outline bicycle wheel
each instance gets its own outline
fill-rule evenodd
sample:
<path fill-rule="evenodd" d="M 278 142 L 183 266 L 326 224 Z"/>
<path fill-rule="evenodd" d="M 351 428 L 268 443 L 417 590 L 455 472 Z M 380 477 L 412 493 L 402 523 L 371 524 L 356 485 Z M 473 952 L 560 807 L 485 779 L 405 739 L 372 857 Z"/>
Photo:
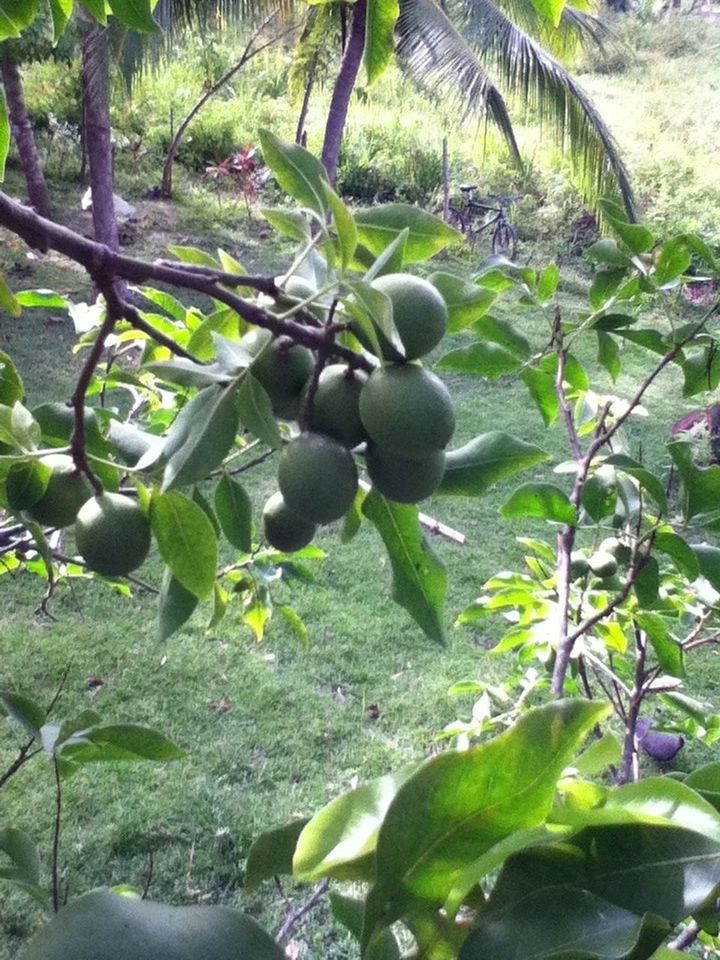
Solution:
<path fill-rule="evenodd" d="M 515 256 L 517 244 L 517 234 L 513 226 L 506 221 L 499 222 L 493 234 L 492 243 L 492 250 L 494 255 L 504 256 L 513 261 Z"/>

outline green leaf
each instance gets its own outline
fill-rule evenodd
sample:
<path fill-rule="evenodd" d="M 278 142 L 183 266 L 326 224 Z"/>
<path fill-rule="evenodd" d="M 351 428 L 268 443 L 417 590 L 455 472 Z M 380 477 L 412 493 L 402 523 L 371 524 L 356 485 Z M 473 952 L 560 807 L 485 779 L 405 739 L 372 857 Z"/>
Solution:
<path fill-rule="evenodd" d="M 619 237 L 634 254 L 640 254 L 649 250 L 653 245 L 654 239 L 650 231 L 641 225 L 628 223 L 625 211 L 617 204 L 612 201 L 602 200 L 600 204 L 604 217 Z"/>
<path fill-rule="evenodd" d="M 599 740 L 595 740 L 578 756 L 572 761 L 571 766 L 582 776 L 591 776 L 601 773 L 608 767 L 619 762 L 622 755 L 622 746 L 614 734 L 607 732 Z"/>
<path fill-rule="evenodd" d="M 401 272 L 405 257 L 405 249 L 410 229 L 406 228 L 400 232 L 394 240 L 385 248 L 381 254 L 374 259 L 371 253 L 363 247 L 362 250 L 370 260 L 363 278 L 367 283 L 381 275 L 392 273 Z"/>
<path fill-rule="evenodd" d="M 150 513 L 151 525 L 162 557 L 176 578 L 188 590 L 201 600 L 209 599 L 213 592 L 217 563 L 217 540 L 211 523 L 201 508 L 188 498 L 176 491 L 164 493 L 153 492 Z"/>
<path fill-rule="evenodd" d="M 260 208 L 259 212 L 279 234 L 301 243 L 307 241 L 310 235 L 308 219 L 304 214 L 298 211 L 281 208 Z"/>
<path fill-rule="evenodd" d="M 616 242 L 611 239 L 601 239 L 595 243 L 586 251 L 585 256 L 587 260 L 607 266 L 625 268 L 632 266 L 632 260 L 628 255 L 620 250 Z"/>
<path fill-rule="evenodd" d="M 538 282 L 537 288 L 535 294 L 540 303 L 544 304 L 550 301 L 557 289 L 560 277 L 559 270 L 556 264 L 552 263 L 541 272 Z M 561 11 L 564 4 L 564 0 L 550 0 L 550 3 L 554 6 L 560 5 Z M 539 0 L 540 3 L 546 3 L 548 0 Z"/>
<path fill-rule="evenodd" d="M 714 465 L 704 468 L 697 468 L 692 461 L 692 447 L 685 441 L 676 441 L 668 444 L 667 448 L 678 470 L 685 492 L 685 515 L 687 520 L 704 514 L 713 514 L 717 509 L 720 502 L 720 466 Z"/>
<path fill-rule="evenodd" d="M 344 926 L 357 940 L 361 939 L 365 905 L 365 901 L 331 891 L 329 895 L 331 910 L 334 919 Z M 366 956 L 367 960 L 401 960 L 401 953 L 396 939 L 390 930 L 386 930 L 376 940 Z"/>
<path fill-rule="evenodd" d="M 40 740 L 40 729 L 44 725 L 46 717 L 46 711 L 35 701 L 9 690 L 0 690 L 0 706 L 7 715 L 25 729 L 28 734 L 36 739 Z"/>
<path fill-rule="evenodd" d="M 367 74 L 368 84 L 372 84 L 383 72 L 393 58 L 394 50 L 394 30 L 399 14 L 399 5 L 398 0 L 368 0 L 366 18 L 366 31 L 364 53 L 364 62 Z"/>
<path fill-rule="evenodd" d="M 646 634 L 650 641 L 658 661 L 664 673 L 674 677 L 683 678 L 685 674 L 682 649 L 679 643 L 672 638 L 665 620 L 662 616 L 656 613 L 644 611 L 635 614 L 635 622 Z"/>
<path fill-rule="evenodd" d="M 705 544 L 700 545 L 693 545 L 691 548 L 697 560 L 700 575 L 705 578 L 716 591 L 720 592 L 720 548 Z"/>
<path fill-rule="evenodd" d="M 437 493 L 454 496 L 482 496 L 496 484 L 551 459 L 549 454 L 534 445 L 499 431 L 493 431 L 474 438 L 462 447 L 447 454 L 445 473 L 440 487 Z"/>
<path fill-rule="evenodd" d="M 40 7 L 40 0 L 0 0 L 0 41 L 19 37 L 23 30 L 31 24 L 37 15 Z"/>
<path fill-rule="evenodd" d="M 159 307 L 170 317 L 184 325 L 188 314 L 188 310 L 182 303 L 169 293 L 165 291 L 150 287 L 143 287 L 140 292 L 144 298 L 154 305 Z"/>
<path fill-rule="evenodd" d="M 198 598 L 184 587 L 172 574 L 169 568 L 165 569 L 159 597 L 159 641 L 165 641 L 177 631 L 191 616 L 198 604 Z"/>
<path fill-rule="evenodd" d="M 702 766 L 694 770 L 685 778 L 684 785 L 696 792 L 712 805 L 716 811 L 720 810 L 720 762 L 716 761 Z M 701 723 L 706 718 L 702 717 L 698 719 Z"/>
<path fill-rule="evenodd" d="M 462 331 L 484 315 L 497 298 L 497 292 L 470 282 L 465 279 L 446 272 L 435 272 L 428 279 L 438 290 L 445 301 L 449 314 L 448 333 Z"/>
<path fill-rule="evenodd" d="M 245 891 L 253 892 L 261 882 L 274 876 L 289 875 L 293 873 L 293 858 L 299 836 L 308 822 L 308 818 L 294 820 L 280 827 L 265 832 L 255 839 L 249 850 L 245 870 Z"/>
<path fill-rule="evenodd" d="M 496 380 L 508 374 L 516 372 L 521 366 L 524 360 L 497 343 L 477 341 L 468 346 L 451 351 L 440 358 L 437 364 L 438 369 L 469 374 L 491 380 Z"/>
<path fill-rule="evenodd" d="M 614 514 L 617 501 L 617 489 L 614 471 L 601 469 L 588 478 L 583 488 L 581 501 L 583 507 L 591 519 L 596 522 Z"/>
<path fill-rule="evenodd" d="M 47 488 L 52 472 L 50 468 L 36 460 L 14 462 L 6 476 L 5 487 L 8 506 L 13 510 L 27 510 L 41 499 Z"/>
<path fill-rule="evenodd" d="M 528 482 L 516 489 L 500 510 L 502 516 L 506 519 L 514 519 L 535 518 L 572 525 L 576 522 L 576 511 L 565 492 L 553 484 L 546 483 Z"/>
<path fill-rule="evenodd" d="M 82 6 L 95 20 L 103 26 L 107 25 L 107 7 L 106 0 L 82 0 Z"/>
<path fill-rule="evenodd" d="M 299 837 L 293 859 L 293 874 L 302 882 L 313 882 L 326 876 L 341 879 L 368 879 L 372 874 L 372 855 L 376 846 L 378 834 L 388 809 L 398 790 L 416 768 L 412 767 L 368 782 L 334 799 L 311 818 Z"/>
<path fill-rule="evenodd" d="M 352 280 L 347 285 L 352 292 L 352 299 L 345 302 L 353 317 L 354 322 L 359 325 L 360 331 L 368 340 L 376 356 L 382 357 L 382 349 L 377 336 L 377 330 L 404 357 L 404 346 L 394 323 L 392 302 L 386 293 L 375 288 L 367 280 Z"/>
<path fill-rule="evenodd" d="M 362 506 L 367 493 L 360 487 L 359 487 L 352 504 L 343 521 L 343 525 L 341 533 L 341 541 L 343 544 L 348 543 L 354 539 L 360 528 L 362 523 Z"/>
<path fill-rule="evenodd" d="M 282 446 L 282 439 L 273 413 L 271 400 L 262 386 L 249 370 L 240 380 L 237 396 L 237 401 L 241 423 L 246 429 L 272 449 L 276 449 Z"/>
<path fill-rule="evenodd" d="M 281 188 L 303 206 L 311 209 L 324 218 L 328 208 L 325 189 L 327 182 L 327 175 L 320 161 L 301 146 L 283 141 L 267 130 L 259 131 L 264 162 L 270 167 Z"/>
<path fill-rule="evenodd" d="M 680 238 L 674 238 L 661 246 L 655 264 L 655 281 L 661 286 L 671 283 L 679 278 L 691 264 L 692 257 L 685 242 Z"/>
<path fill-rule="evenodd" d="M 664 487 L 661 481 L 635 460 L 623 454 L 613 454 L 605 459 L 604 463 L 615 467 L 617 471 L 624 473 L 636 479 L 642 488 L 646 490 L 655 502 L 661 513 L 667 512 L 667 500 Z"/>
<path fill-rule="evenodd" d="M 422 906 L 441 906 L 466 866 L 515 831 L 541 825 L 552 806 L 558 777 L 592 727 L 609 712 L 607 706 L 579 701 L 561 701 L 526 713 L 508 731 L 486 744 L 461 752 L 447 752 L 429 760 L 400 788 L 386 815 L 379 834 L 376 853 L 376 882 L 369 895 L 363 940 L 366 947 L 379 923 L 386 927 L 410 908 L 415 912 Z"/>
<path fill-rule="evenodd" d="M 559 27 L 562 14 L 565 4 L 565 0 L 532 0 L 532 4 L 538 14 L 542 18 L 546 20 L 556 29 Z"/>
<path fill-rule="evenodd" d="M 6 161 L 9 151 L 11 139 L 11 129 L 8 114 L 4 90 L 0 90 L 0 183 L 4 181 Z M 0 276 L 0 283 L 5 284 Z"/>
<path fill-rule="evenodd" d="M 347 207 L 329 184 L 324 184 L 325 194 L 337 234 L 342 268 L 346 269 L 352 261 L 357 245 L 357 231 L 353 217 Z"/>
<path fill-rule="evenodd" d="M 12 292 L 7 285 L 0 273 L 0 310 L 4 310 L 12 317 L 19 317 L 21 314 L 21 306 Z M 0 142 L 0 150 L 3 145 Z"/>
<path fill-rule="evenodd" d="M 220 526 L 227 540 L 238 549 L 249 554 L 252 548 L 252 503 L 247 493 L 241 484 L 230 477 L 227 473 L 223 473 L 215 491 L 215 508 Z"/>
<path fill-rule="evenodd" d="M 716 843 L 720 843 L 720 816 L 714 806 L 696 792 L 697 788 L 688 783 L 688 779 L 682 783 L 668 777 L 649 777 L 639 782 L 626 784 L 609 793 L 603 811 L 622 810 L 631 813 L 636 818 L 644 817 L 649 823 L 661 818 L 676 825 L 713 839 Z"/>
<path fill-rule="evenodd" d="M 69 306 L 69 301 L 52 290 L 39 289 L 37 290 L 24 290 L 19 292 L 15 295 L 18 302 L 23 308 L 56 309 L 67 310 Z"/>
<path fill-rule="evenodd" d="M 379 256 L 392 241 L 405 229 L 409 231 L 406 243 L 404 258 L 407 263 L 422 262 L 458 240 L 460 235 L 437 217 L 417 207 L 399 203 L 395 203 L 358 210 L 355 215 L 359 243 L 363 244 L 374 256 Z"/>
<path fill-rule="evenodd" d="M 282 616 L 300 642 L 304 649 L 308 649 L 308 629 L 304 622 L 297 612 L 292 607 L 282 604 L 277 604 L 274 609 L 278 614 Z"/>
<path fill-rule="evenodd" d="M 233 375 L 218 364 L 199 364 L 183 358 L 179 358 L 172 361 L 157 361 L 148 363 L 143 366 L 143 370 L 151 373 L 161 379 L 180 386 L 201 388 L 217 384 L 226 385 Z"/>
<path fill-rule="evenodd" d="M 646 561 L 636 578 L 633 588 L 640 608 L 646 608 L 654 606 L 657 601 L 660 583 L 658 562 L 655 558 L 651 556 Z"/>
<path fill-rule="evenodd" d="M 238 433 L 240 416 L 236 388 L 213 385 L 202 390 L 185 406 L 174 422 L 167 436 L 164 451 L 167 461 L 163 476 L 163 492 L 179 486 L 187 486 L 205 478 L 220 465 L 232 446 Z"/>
<path fill-rule="evenodd" d="M 112 890 L 95 890 L 72 901 L 38 930 L 22 952 L 23 960 L 67 960 L 71 958 L 90 957 L 97 960 L 174 960 L 185 958 L 214 960 L 284 960 L 284 951 L 256 922 L 244 913 L 222 906 L 171 906 Z"/>
<path fill-rule="evenodd" d="M 694 352 L 685 357 L 681 364 L 684 376 L 683 397 L 690 397 L 702 392 L 716 389 L 720 381 L 720 357 L 715 342 L 703 350 Z"/>
<path fill-rule="evenodd" d="M 40 880 L 40 864 L 38 851 L 28 835 L 19 829 L 11 828 L 0 829 L 0 852 L 8 856 L 11 862 L 11 867 L 0 867 L 0 880 L 11 880 L 27 886 L 38 887 Z"/>
<path fill-rule="evenodd" d="M 220 265 L 217 259 L 198 248 L 190 246 L 185 246 L 169 245 L 167 249 L 172 256 L 184 263 L 200 266 L 205 266 L 214 269 L 220 269 Z"/>
<path fill-rule="evenodd" d="M 97 725 L 92 727 L 77 737 L 71 737 L 62 745 L 62 755 L 64 760 L 77 764 L 100 762 L 109 762 L 140 761 L 144 760 L 161 762 L 184 757 L 184 752 L 165 736 L 154 729 L 134 724 Z"/>
<path fill-rule="evenodd" d="M 690 545 L 679 535 L 669 530 L 657 530 L 653 543 L 654 549 L 669 556 L 679 572 L 692 582 L 699 576 L 700 571 L 698 559 Z"/>
<path fill-rule="evenodd" d="M 614 384 L 621 371 L 620 349 L 615 339 L 610 335 L 600 330 L 597 330 L 598 346 L 598 353 L 597 355 L 598 363 L 606 369 L 610 376 Z"/>
<path fill-rule="evenodd" d="M 626 277 L 626 270 L 622 268 L 610 268 L 596 272 L 589 291 L 589 298 L 592 308 L 596 311 L 608 304 L 618 291 Z"/>
<path fill-rule="evenodd" d="M 142 33 L 159 33 L 159 27 L 152 15 L 152 5 L 151 0 L 108 0 L 114 14 L 122 24 L 132 30 Z"/>
<path fill-rule="evenodd" d="M 443 565 L 423 535 L 419 524 L 417 507 L 397 504 L 386 500 L 374 489 L 367 496 L 362 506 L 363 513 L 374 525 L 383 539 L 393 570 L 393 599 L 413 617 L 428 638 L 444 644 L 445 634 L 442 618 L 447 590 L 447 576 Z"/>
<path fill-rule="evenodd" d="M 73 6 L 73 0 L 50 0 L 50 6 L 53 23 L 54 33 L 53 39 L 56 41 L 63 33 L 72 14 Z"/>
<path fill-rule="evenodd" d="M 560 407 L 555 385 L 555 374 L 557 362 L 556 357 L 545 357 L 536 367 L 529 367 L 522 372 L 521 378 L 526 385 L 540 413 L 546 427 L 551 426 L 557 417 Z"/>

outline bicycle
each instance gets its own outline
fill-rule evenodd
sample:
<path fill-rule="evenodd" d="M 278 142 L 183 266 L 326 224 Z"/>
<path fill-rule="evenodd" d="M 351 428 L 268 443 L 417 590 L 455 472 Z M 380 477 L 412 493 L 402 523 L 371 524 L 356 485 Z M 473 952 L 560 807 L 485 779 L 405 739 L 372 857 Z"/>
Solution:
<path fill-rule="evenodd" d="M 517 231 L 507 217 L 507 212 L 515 202 L 521 199 L 520 195 L 509 196 L 490 194 L 486 199 L 491 202 L 474 200 L 472 194 L 477 189 L 476 185 L 462 184 L 459 188 L 462 198 L 459 205 L 455 205 L 451 202 L 449 207 L 450 223 L 458 227 L 473 248 L 479 237 L 487 231 L 492 230 L 491 243 L 492 253 L 512 260 L 515 256 L 518 238 Z"/>

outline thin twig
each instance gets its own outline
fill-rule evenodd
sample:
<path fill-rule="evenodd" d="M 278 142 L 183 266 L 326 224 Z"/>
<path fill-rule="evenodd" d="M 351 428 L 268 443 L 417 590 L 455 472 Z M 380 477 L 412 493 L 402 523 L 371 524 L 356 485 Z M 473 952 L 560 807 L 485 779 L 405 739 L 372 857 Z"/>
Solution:
<path fill-rule="evenodd" d="M 668 949 L 681 952 L 685 950 L 696 941 L 701 931 L 699 924 L 693 919 L 676 938 L 668 944 Z"/>
<path fill-rule="evenodd" d="M 276 936 L 276 942 L 280 943 L 285 940 L 304 917 L 319 905 L 329 888 L 329 880 L 325 879 L 317 885 L 312 895 L 301 908 L 292 911 L 286 918 Z"/>
<path fill-rule="evenodd" d="M 59 889 L 58 860 L 61 824 L 62 808 L 62 794 L 58 755 L 53 755 L 53 763 L 55 778 L 55 817 L 53 835 L 51 870 L 52 890 L 52 902 L 53 910 L 56 914 L 59 909 Z"/>
<path fill-rule="evenodd" d="M 39 747 L 34 750 L 31 749 L 36 739 L 32 737 L 28 742 L 21 747 L 17 757 L 0 777 L 0 789 L 2 789 L 12 776 L 20 770 L 22 766 L 38 754 L 42 752 L 42 748 Z"/>

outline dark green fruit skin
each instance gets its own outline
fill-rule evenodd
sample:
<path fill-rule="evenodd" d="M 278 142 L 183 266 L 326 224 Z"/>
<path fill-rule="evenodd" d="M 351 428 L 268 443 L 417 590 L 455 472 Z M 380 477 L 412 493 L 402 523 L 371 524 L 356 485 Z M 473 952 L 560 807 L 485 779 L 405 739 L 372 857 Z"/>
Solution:
<path fill-rule="evenodd" d="M 269 395 L 275 415 L 284 419 L 295 419 L 299 412 L 302 392 L 312 373 L 314 364 L 311 352 L 302 346 L 294 345 L 289 338 L 282 337 L 274 339 L 268 330 L 258 329 L 245 334 L 239 344 L 256 358 L 251 365 L 251 371 Z"/>
<path fill-rule="evenodd" d="M 589 566 L 587 558 L 581 551 L 573 551 L 571 555 L 570 574 L 571 580 L 574 581 L 582 577 L 586 576 L 589 571 Z"/>
<path fill-rule="evenodd" d="M 344 516 L 352 504 L 357 490 L 358 482 L 357 471 L 354 459 L 347 449 L 330 438 L 314 433 L 307 432 L 299 435 L 285 447 L 279 461 L 278 476 L 280 490 L 288 508 L 301 517 L 316 523 L 327 523 Z"/>
<path fill-rule="evenodd" d="M 598 551 L 589 558 L 588 562 L 590 569 L 595 576 L 601 578 L 612 577 L 617 573 L 618 567 L 618 563 L 615 557 L 608 553 Z"/>
<path fill-rule="evenodd" d="M 82 505 L 93 496 L 93 491 L 86 477 L 77 472 L 72 457 L 60 454 L 54 454 L 42 458 L 41 463 L 51 468 L 52 473 L 43 496 L 26 511 L 35 522 L 45 525 L 60 528 L 69 526 L 74 522 Z"/>
<path fill-rule="evenodd" d="M 393 321 L 405 349 L 405 358 L 379 330 L 378 338 L 384 359 L 398 362 L 420 358 L 430 352 L 440 341 L 447 331 L 448 311 L 444 299 L 436 288 L 426 280 L 410 274 L 382 275 L 372 282 L 372 286 L 389 296 L 393 306 Z"/>
<path fill-rule="evenodd" d="M 329 436 L 351 449 L 367 439 L 367 434 L 360 418 L 359 405 L 360 394 L 368 375 L 360 371 L 354 371 L 348 375 L 348 366 L 335 364 L 324 368 L 320 376 L 313 402 L 312 413 L 307 424 L 310 430 Z"/>
<path fill-rule="evenodd" d="M 445 467 L 445 451 L 436 451 L 421 459 L 407 459 L 397 457 L 372 443 L 368 443 L 366 455 L 366 462 L 369 475 L 374 487 L 385 497 L 396 502 L 408 504 L 418 503 L 431 495 L 439 486 L 443 478 Z"/>
<path fill-rule="evenodd" d="M 362 390 L 360 400 L 360 416 L 369 436 L 375 443 L 398 456 L 411 459 L 425 457 L 432 451 L 443 449 L 452 437 L 455 427 L 455 417 L 449 392 L 441 380 L 432 373 L 418 366 L 402 364 L 384 367 L 373 372 Z"/>
<path fill-rule="evenodd" d="M 175 906 L 119 895 L 109 890 L 94 890 L 72 901 L 39 930 L 18 956 L 24 960 L 189 960 L 249 960 L 259 956 L 282 960 L 283 952 L 275 946 L 266 933 L 241 913 L 222 906 Z"/>
<path fill-rule="evenodd" d="M 262 516 L 265 538 L 271 546 L 278 550 L 289 553 L 299 550 L 308 545 L 314 537 L 317 529 L 316 524 L 296 514 L 288 508 L 280 492 L 276 492 L 269 498 L 264 507 Z"/>
<path fill-rule="evenodd" d="M 95 497 L 84 505 L 78 514 L 75 526 L 75 534 L 77 550 L 85 561 L 89 569 L 109 577 L 124 576 L 141 565 L 147 557 L 151 542 L 151 533 L 149 521 L 137 503 L 126 496 L 112 493 L 104 493 L 99 497 Z"/>

